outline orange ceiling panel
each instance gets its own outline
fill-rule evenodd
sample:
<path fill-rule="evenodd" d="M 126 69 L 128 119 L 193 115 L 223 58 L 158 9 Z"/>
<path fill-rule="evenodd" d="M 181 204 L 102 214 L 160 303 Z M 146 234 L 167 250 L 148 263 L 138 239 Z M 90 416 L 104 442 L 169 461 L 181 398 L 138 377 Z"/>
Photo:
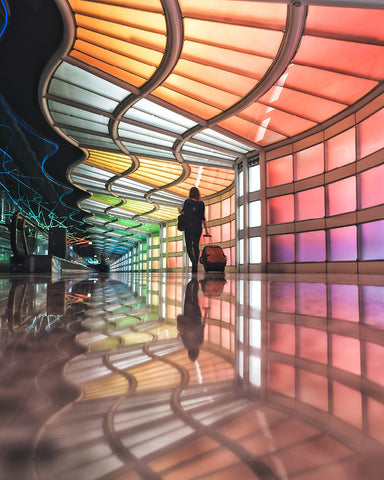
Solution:
<path fill-rule="evenodd" d="M 254 123 L 248 121 L 237 116 L 233 116 L 217 124 L 225 129 L 262 146 L 282 140 L 286 138 L 285 136 L 279 133 L 268 130 L 269 118 L 265 119 L 262 125 L 257 125 Z"/>
<path fill-rule="evenodd" d="M 355 42 L 351 42 L 326 38 L 314 37 L 304 35 L 298 52 L 294 59 L 294 63 L 302 64 L 358 76 L 364 78 L 370 78 L 376 80 L 381 80 L 384 76 L 384 45 L 378 45 L 362 44 Z"/>
<path fill-rule="evenodd" d="M 288 88 L 297 89 L 310 94 L 319 96 L 343 103 L 347 104 L 351 104 L 377 85 L 375 81 L 338 73 L 327 70 L 305 66 L 291 64 L 283 76 L 283 85 Z"/>
<path fill-rule="evenodd" d="M 183 47 L 182 58 L 225 70 L 255 79 L 260 79 L 271 65 L 272 59 L 267 57 L 254 55 L 247 53 L 232 50 L 212 45 L 202 44 L 202 43 L 186 40 Z"/>
<path fill-rule="evenodd" d="M 317 35 L 326 33 L 334 38 L 347 37 L 366 41 L 368 43 L 376 43 L 377 41 L 384 42 L 384 10 L 374 10 L 354 8 L 314 6 L 310 6 L 308 10 L 305 32 L 311 35 Z"/>
<path fill-rule="evenodd" d="M 290 114 L 281 110 L 276 109 L 270 106 L 257 102 L 252 105 L 238 114 L 239 117 L 248 121 L 261 125 L 268 123 L 268 128 L 285 136 L 292 136 L 310 128 L 314 127 L 316 123 L 295 115 Z"/>
<path fill-rule="evenodd" d="M 208 119 L 222 112 L 217 108 L 207 104 L 168 88 L 163 87 L 159 87 L 154 91 L 153 95 L 157 97 L 166 101 L 172 105 L 176 105 L 182 109 L 186 112 L 190 112 L 194 114 L 203 119 Z"/>
<path fill-rule="evenodd" d="M 105 35 L 80 28 L 77 28 L 77 43 L 83 42 L 83 47 L 82 49 L 75 45 L 76 48 L 85 52 L 91 54 L 93 48 L 98 47 L 110 52 L 110 54 L 115 54 L 115 58 L 119 55 L 124 56 L 149 65 L 157 66 L 161 61 L 163 56 L 162 52 L 129 42 L 129 44 L 124 40 L 113 38 Z M 97 51 L 93 54 L 96 56 Z"/>
<path fill-rule="evenodd" d="M 209 20 L 215 20 L 234 24 L 249 25 L 256 25 L 261 24 L 269 28 L 280 29 L 284 29 L 286 18 L 287 6 L 283 4 L 279 5 L 268 3 L 253 3 L 251 6 L 249 1 L 207 0 L 178 0 L 183 14 L 185 17 L 202 18 Z"/>
<path fill-rule="evenodd" d="M 99 33 L 109 37 L 127 41 L 131 44 L 140 45 L 144 47 L 150 48 L 164 52 L 166 41 L 166 36 L 162 33 L 152 32 L 131 26 L 108 21 L 98 18 L 89 17 L 84 15 L 77 14 L 75 17 L 76 23 L 79 28 Z"/>
<path fill-rule="evenodd" d="M 319 122 L 324 121 L 343 110 L 347 105 L 332 101 L 294 90 L 278 86 L 275 86 L 260 98 L 260 102 L 271 106 L 275 106 L 292 114 L 306 118 L 312 121 Z"/>
<path fill-rule="evenodd" d="M 103 0 L 103 3 L 123 6 L 127 6 L 133 8 L 148 9 L 146 10 L 162 12 L 162 9 L 160 0 Z"/>
<path fill-rule="evenodd" d="M 237 96 L 243 96 L 254 87 L 257 81 L 247 76 L 241 75 L 224 70 L 220 67 L 216 67 L 186 60 L 180 59 L 174 72 L 182 77 L 186 77 L 192 80 L 208 85 L 212 87 L 216 87 L 224 92 L 228 92 Z"/>
<path fill-rule="evenodd" d="M 251 53 L 273 58 L 276 54 L 283 38 L 283 31 L 270 30 L 259 28 L 253 28 L 236 25 L 184 18 L 185 36 L 186 39 L 228 48 L 234 50 Z"/>
<path fill-rule="evenodd" d="M 109 74 L 117 78 L 130 84 L 135 86 L 139 86 L 143 84 L 146 79 L 111 65 L 77 51 L 72 51 L 71 56 L 85 63 Z"/>
<path fill-rule="evenodd" d="M 169 79 L 163 83 L 163 88 L 169 88 L 182 94 L 187 95 L 191 95 L 192 98 L 217 108 L 224 110 L 240 99 L 240 97 L 234 95 L 214 87 L 205 84 L 205 80 L 202 76 L 200 82 L 197 80 L 192 80 L 180 75 L 174 74 L 169 77 Z"/>
<path fill-rule="evenodd" d="M 150 65 L 150 63 L 138 61 L 126 54 L 115 53 L 110 50 L 92 44 L 86 43 L 80 40 L 77 40 L 74 45 L 74 49 L 79 51 L 90 57 L 95 58 L 106 65 L 110 65 L 116 68 L 130 72 L 134 72 L 141 77 L 148 78 L 156 71 L 156 65 Z M 148 61 L 150 61 L 150 55 L 148 55 Z M 154 52 L 159 56 L 158 52 Z"/>
<path fill-rule="evenodd" d="M 125 2 L 123 7 L 115 4 L 118 2 L 110 2 L 110 5 L 106 2 L 94 2 L 83 0 L 68 0 L 75 14 L 81 14 L 110 21 L 119 24 L 135 26 L 147 30 L 160 33 L 166 33 L 165 19 L 162 10 L 160 0 L 157 2 L 157 7 L 152 11 L 144 8 L 131 8 L 131 2 Z M 124 6 L 129 4 L 129 6 Z"/>

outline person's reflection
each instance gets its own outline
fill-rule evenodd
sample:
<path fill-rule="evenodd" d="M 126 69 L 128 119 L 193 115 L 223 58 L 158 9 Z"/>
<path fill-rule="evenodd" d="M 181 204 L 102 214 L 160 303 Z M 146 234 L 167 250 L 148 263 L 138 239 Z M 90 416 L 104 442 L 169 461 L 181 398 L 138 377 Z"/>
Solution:
<path fill-rule="evenodd" d="M 188 356 L 191 361 L 196 361 L 199 355 L 201 345 L 203 344 L 204 338 L 204 330 L 206 321 L 206 317 L 202 318 L 201 310 L 198 299 L 199 285 L 198 280 L 193 277 L 187 285 L 185 294 L 183 314 L 177 316 L 177 327 L 184 346 L 188 351 Z"/>

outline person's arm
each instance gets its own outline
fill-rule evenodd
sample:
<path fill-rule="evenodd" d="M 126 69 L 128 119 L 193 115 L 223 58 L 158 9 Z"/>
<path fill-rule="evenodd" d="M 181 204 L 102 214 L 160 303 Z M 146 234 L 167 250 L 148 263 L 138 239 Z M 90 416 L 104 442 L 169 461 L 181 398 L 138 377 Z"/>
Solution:
<path fill-rule="evenodd" d="M 203 216 L 202 223 L 204 227 L 205 233 L 205 235 L 210 235 L 209 233 L 207 224 L 205 216 L 205 205 L 203 202 Z"/>
<path fill-rule="evenodd" d="M 184 214 L 185 212 L 186 199 L 183 204 L 183 205 L 182 209 L 179 209 L 179 212 L 180 214 Z"/>

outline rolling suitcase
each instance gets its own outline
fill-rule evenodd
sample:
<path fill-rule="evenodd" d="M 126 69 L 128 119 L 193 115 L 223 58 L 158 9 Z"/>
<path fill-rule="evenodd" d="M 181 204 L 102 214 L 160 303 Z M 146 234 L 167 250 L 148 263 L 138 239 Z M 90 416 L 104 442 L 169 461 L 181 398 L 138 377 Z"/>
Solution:
<path fill-rule="evenodd" d="M 224 253 L 222 248 L 220 246 L 208 244 L 204 246 L 200 258 L 200 263 L 204 266 L 205 272 L 214 271 L 220 272 L 224 272 L 226 266 L 227 258 Z"/>

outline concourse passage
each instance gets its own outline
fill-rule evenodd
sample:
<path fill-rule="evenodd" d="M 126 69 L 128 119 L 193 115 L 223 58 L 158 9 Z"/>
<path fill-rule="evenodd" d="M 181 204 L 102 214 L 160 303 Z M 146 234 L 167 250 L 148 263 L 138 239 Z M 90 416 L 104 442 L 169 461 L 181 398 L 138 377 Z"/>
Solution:
<path fill-rule="evenodd" d="M 380 276 L 335 275 L 155 274 L 124 273 L 65 276 L 0 276 L 0 365 L 1 369 L 0 398 L 0 477 L 9 480 L 226 480 L 239 479 L 278 480 L 378 480 L 384 478 L 384 279 Z"/>

